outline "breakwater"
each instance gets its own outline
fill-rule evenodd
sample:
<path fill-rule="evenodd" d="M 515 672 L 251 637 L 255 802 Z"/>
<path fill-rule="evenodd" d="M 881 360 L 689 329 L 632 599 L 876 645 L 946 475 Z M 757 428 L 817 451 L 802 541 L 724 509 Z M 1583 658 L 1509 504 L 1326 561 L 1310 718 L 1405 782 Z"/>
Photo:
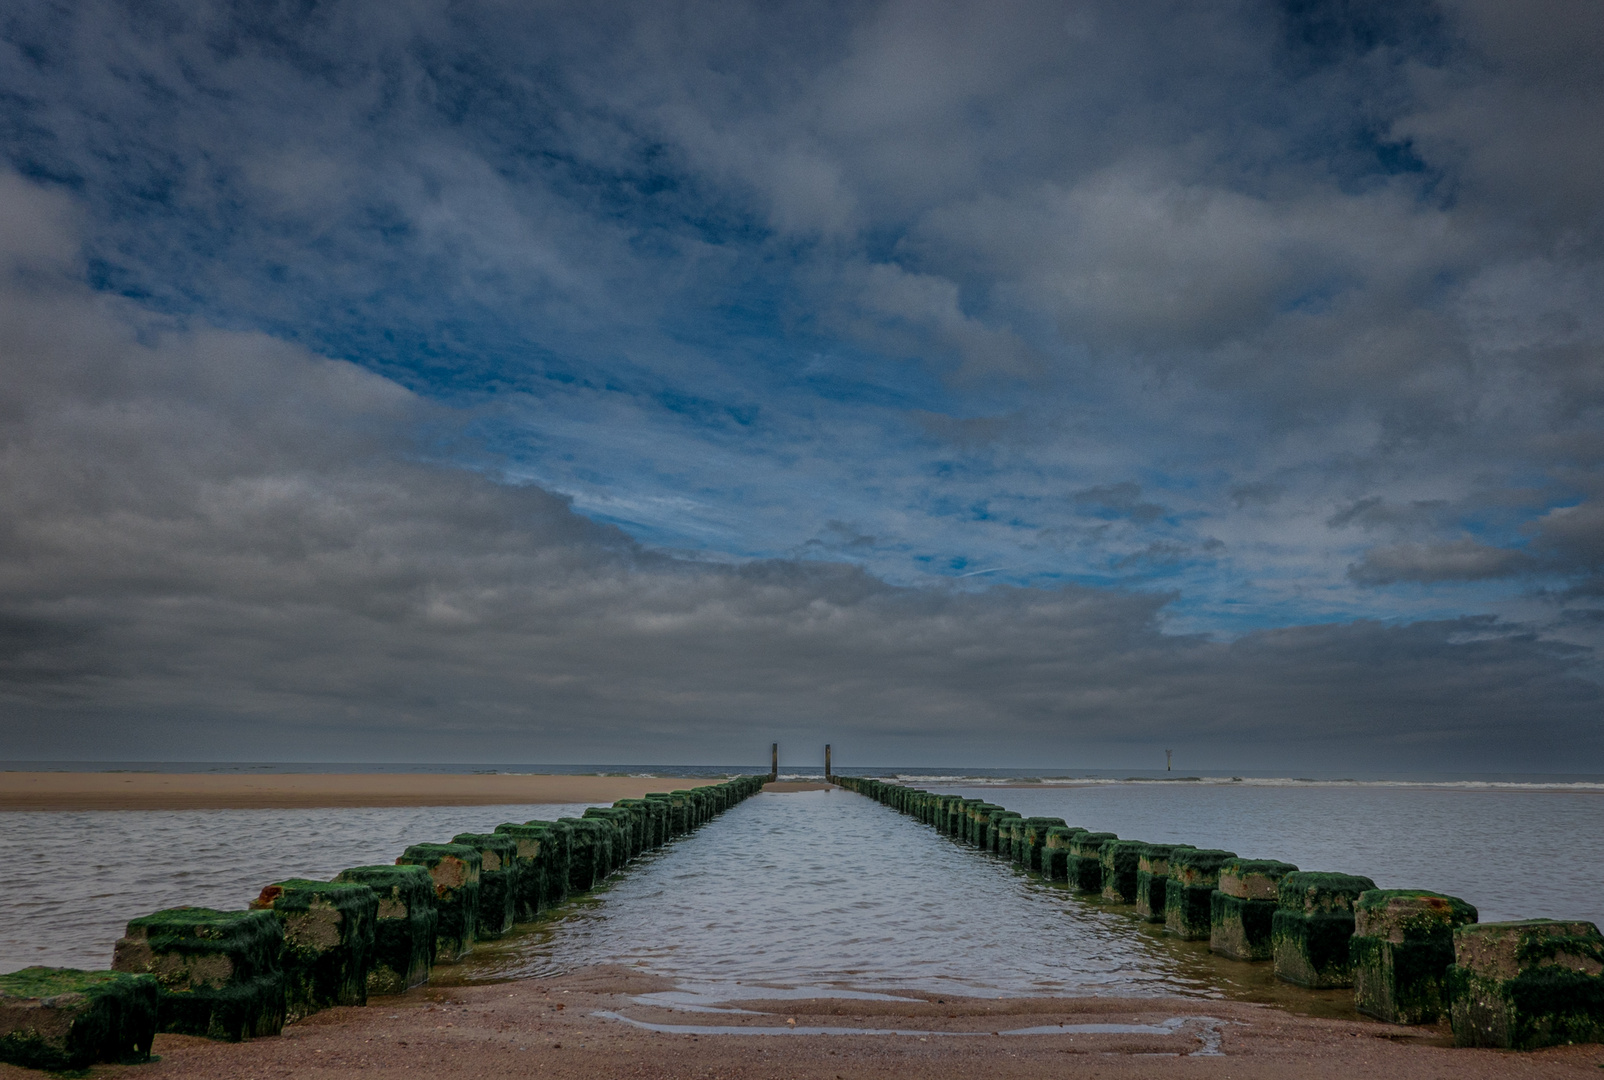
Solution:
<path fill-rule="evenodd" d="M 93 1062 L 139 1060 L 147 1055 L 155 1032 L 168 1031 L 233 1040 L 277 1034 L 285 1023 L 333 1005 L 364 1005 L 370 996 L 401 992 L 428 981 L 432 967 L 468 955 L 476 942 L 496 937 L 574 895 L 588 891 L 640 855 L 695 829 L 761 789 L 766 777 L 752 776 L 587 809 L 580 817 L 503 824 L 486 833 L 464 833 L 407 847 L 394 864 L 350 867 L 328 880 L 289 878 L 267 884 L 244 912 L 179 906 L 134 919 L 116 945 L 109 973 L 34 967 L 0 976 L 0 1060 L 38 1068 L 79 1069 Z"/>
<path fill-rule="evenodd" d="M 1473 907 L 1458 898 L 1423 889 L 1379 889 L 1364 876 L 1302 870 L 1292 864 L 1181 844 L 1148 844 L 1041 816 L 1027 817 L 986 799 L 939 793 L 872 778 L 834 776 L 834 782 L 902 812 L 948 837 L 1065 884 L 1075 893 L 1124 906 L 1183 940 L 1208 941 L 1211 952 L 1234 961 L 1271 964 L 1278 979 L 1312 989 L 1351 988 L 1358 1011 L 1396 1023 L 1429 1023 L 1447 1017 L 1458 1045 L 1524 1048 L 1604 1039 L 1604 938 L 1590 922 L 1531 919 L 1481 924 Z"/>

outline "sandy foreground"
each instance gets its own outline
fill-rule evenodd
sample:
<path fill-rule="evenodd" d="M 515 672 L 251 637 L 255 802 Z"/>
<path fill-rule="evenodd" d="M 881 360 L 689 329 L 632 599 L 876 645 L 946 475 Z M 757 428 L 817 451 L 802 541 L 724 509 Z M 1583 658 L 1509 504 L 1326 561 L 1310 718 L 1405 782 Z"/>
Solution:
<path fill-rule="evenodd" d="M 375 998 L 367 1008 L 332 1009 L 287 1028 L 283 1036 L 233 1045 L 174 1035 L 158 1035 L 152 1065 L 95 1067 L 92 1075 L 157 1080 L 168 1078 L 372 1077 L 487 1078 L 632 1078 L 849 1080 L 1046 1077 L 1357 1078 L 1459 1079 L 1600 1076 L 1604 1046 L 1561 1047 L 1528 1054 L 1450 1048 L 1444 1031 L 1300 1017 L 1266 1007 L 1210 1000 L 1098 998 L 861 1000 L 739 1001 L 750 1014 L 671 1011 L 636 996 L 672 988 L 667 982 L 623 968 L 597 967 L 547 979 L 465 987 L 430 986 L 396 998 Z M 1009 1030 L 1062 1025 L 1148 1028 L 1010 1035 Z M 906 1035 L 811 1033 L 809 1028 L 892 1029 Z M 40 1075 L 0 1065 L 0 1079 Z M 742 1028 L 779 1029 L 787 1034 L 740 1034 Z M 716 1034 L 686 1029 L 705 1026 L 724 1029 Z"/>
<path fill-rule="evenodd" d="M 0 772 L 0 810 L 136 810 L 489 805 L 552 803 L 606 802 L 717 782 L 708 778 L 643 777 L 576 775 L 393 774 L 222 774 L 94 772 Z"/>

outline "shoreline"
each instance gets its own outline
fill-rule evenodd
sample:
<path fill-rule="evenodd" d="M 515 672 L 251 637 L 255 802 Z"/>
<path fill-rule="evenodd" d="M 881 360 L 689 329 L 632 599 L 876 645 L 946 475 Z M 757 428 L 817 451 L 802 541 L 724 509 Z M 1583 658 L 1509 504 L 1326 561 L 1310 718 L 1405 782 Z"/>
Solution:
<path fill-rule="evenodd" d="M 619 776 L 552 774 L 352 773 L 280 773 L 248 775 L 196 773 L 0 772 L 0 811 L 202 810 L 219 809 L 273 809 L 603 803 L 710 783 L 709 777 Z"/>
<path fill-rule="evenodd" d="M 1404 1076 L 1424 1080 L 1501 1080 L 1512 1077 L 1597 1077 L 1604 1050 L 1597 1045 L 1557 1047 L 1530 1053 L 1451 1048 L 1445 1027 L 1407 1028 L 1372 1021 L 1316 1019 L 1238 1002 L 1189 998 L 972 998 L 909 992 L 890 1000 L 740 998 L 727 1003 L 747 1013 L 688 1011 L 645 996 L 675 989 L 672 981 L 627 968 L 592 967 L 545 979 L 463 986 L 430 985 L 397 997 L 374 997 L 367 1008 L 333 1008 L 286 1027 L 282 1036 L 234 1044 L 159 1034 L 153 1050 L 162 1060 L 139 1066 L 97 1066 L 96 1077 L 241 1080 L 266 1076 L 428 1076 L 435 1080 L 538 1076 L 548 1080 L 620 1078 L 875 1080 L 888 1076 L 916 1076 L 926 1080 L 971 1080 L 978 1075 L 1009 1080 L 1082 1073 L 1114 1080 L 1172 1076 L 1269 1080 Z M 39 1075 L 0 1065 L 0 1077 Z"/>

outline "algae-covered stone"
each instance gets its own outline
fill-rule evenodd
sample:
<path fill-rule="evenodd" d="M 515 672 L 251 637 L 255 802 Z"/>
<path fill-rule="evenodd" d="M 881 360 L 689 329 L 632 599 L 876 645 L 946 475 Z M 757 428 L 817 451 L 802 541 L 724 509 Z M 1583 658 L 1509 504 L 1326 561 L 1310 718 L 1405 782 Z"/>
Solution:
<path fill-rule="evenodd" d="M 494 833 L 511 837 L 516 843 L 515 859 L 517 870 L 515 898 L 515 920 L 523 924 L 535 919 L 544 905 L 543 898 L 547 890 L 547 879 L 554 845 L 549 828 L 543 825 L 504 823 L 495 828 Z"/>
<path fill-rule="evenodd" d="M 63 1071 L 84 1069 L 97 1062 L 146 1062 L 157 1026 L 158 988 L 156 979 L 149 975 L 43 967 L 29 967 L 0 976 L 0 1061 L 29 1068 Z"/>
<path fill-rule="evenodd" d="M 1139 917 L 1149 923 L 1161 923 L 1165 921 L 1169 859 L 1172 853 L 1179 848 L 1190 848 L 1191 845 L 1159 844 L 1149 843 L 1138 856 L 1137 891 L 1134 906 Z"/>
<path fill-rule="evenodd" d="M 453 836 L 452 843 L 474 848 L 480 854 L 479 905 L 476 923 L 476 939 L 484 940 L 499 938 L 511 930 L 516 922 L 518 883 L 517 841 L 509 835 L 498 833 L 464 833 Z"/>
<path fill-rule="evenodd" d="M 991 815 L 990 828 L 990 852 L 1004 858 L 1011 858 L 1012 852 L 1013 829 L 1016 822 L 1022 821 L 1022 815 L 1012 811 L 1001 811 Z"/>
<path fill-rule="evenodd" d="M 1104 899 L 1123 904 L 1132 904 L 1136 901 L 1140 855 L 1148 846 L 1145 842 L 1113 839 L 1104 841 L 1100 849 L 1102 893 Z"/>
<path fill-rule="evenodd" d="M 1447 970 L 1454 960 L 1453 932 L 1456 927 L 1477 922 L 1477 909 L 1460 899 L 1429 891 L 1376 889 L 1363 892 L 1354 904 L 1355 932 L 1350 941 L 1350 961 L 1357 1010 L 1395 1024 L 1431 1024 L 1449 1012 Z"/>
<path fill-rule="evenodd" d="M 1529 1050 L 1551 1045 L 1604 1042 L 1604 938 L 1592 922 L 1536 919 L 1460 926 L 1453 932 L 1455 961 L 1448 972 L 1453 1033 L 1456 1045 Z"/>
<path fill-rule="evenodd" d="M 993 843 L 991 827 L 994 815 L 1005 812 L 1001 805 L 982 803 L 972 809 L 969 842 L 982 850 L 991 850 Z"/>
<path fill-rule="evenodd" d="M 157 1030 L 232 1041 L 279 1034 L 285 1022 L 285 986 L 282 965 L 285 932 L 279 918 L 269 911 L 222 911 L 191 906 L 160 911 L 132 920 L 114 948 L 113 970 L 152 975 L 158 987 Z"/>
<path fill-rule="evenodd" d="M 639 843 L 638 854 L 654 849 L 661 843 L 658 837 L 658 816 L 654 804 L 644 799 L 626 799 L 616 801 L 614 806 L 628 811 L 635 816 L 639 833 Z"/>
<path fill-rule="evenodd" d="M 1236 853 L 1222 850 L 1175 847 L 1171 851 L 1168 861 L 1169 875 L 1165 888 L 1165 924 L 1168 930 L 1185 940 L 1209 940 L 1211 933 L 1212 895 L 1217 888 L 1220 870 L 1229 862 L 1237 858 Z"/>
<path fill-rule="evenodd" d="M 1065 863 L 1066 880 L 1072 889 L 1079 892 L 1100 893 L 1102 889 L 1102 871 L 1101 850 L 1104 842 L 1119 839 L 1113 832 L 1097 832 L 1083 831 L 1070 838 Z"/>
<path fill-rule="evenodd" d="M 439 918 L 434 883 L 427 868 L 414 865 L 370 865 L 349 868 L 336 875 L 335 881 L 362 884 L 373 890 L 378 901 L 372 958 L 367 977 L 367 989 L 370 996 L 401 994 L 428 981 L 434 959 Z"/>
<path fill-rule="evenodd" d="M 1070 844 L 1074 837 L 1089 830 L 1077 827 L 1056 826 L 1048 829 L 1044 841 L 1041 857 L 1042 865 L 1041 872 L 1043 876 L 1055 881 L 1067 881 L 1067 862 Z"/>
<path fill-rule="evenodd" d="M 334 1005 L 365 1005 L 367 998 L 367 977 L 373 951 L 378 902 L 373 890 L 362 884 L 291 879 L 266 886 L 251 908 L 274 911 L 284 927 L 284 946 L 282 957 L 285 985 L 286 1018 L 289 1022 Z"/>
<path fill-rule="evenodd" d="M 524 824 L 547 829 L 550 840 L 541 903 L 542 908 L 553 907 L 566 901 L 570 887 L 572 852 L 574 844 L 572 828 L 566 822 L 532 819 Z M 665 807 L 663 821 L 667 820 Z"/>
<path fill-rule="evenodd" d="M 1351 987 L 1352 975 L 1350 942 L 1355 926 L 1353 907 L 1362 893 L 1377 888 L 1368 877 L 1335 873 L 1299 871 L 1284 875 L 1278 888 L 1278 906 L 1272 921 L 1272 949 L 1276 975 L 1283 980 L 1312 989 Z"/>
<path fill-rule="evenodd" d="M 436 936 L 435 964 L 454 963 L 470 951 L 476 938 L 479 904 L 479 887 L 482 860 L 477 849 L 466 845 L 425 843 L 409 846 L 396 861 L 398 865 L 419 865 L 429 871 L 434 886 L 438 914 Z"/>
<path fill-rule="evenodd" d="M 1021 855 L 1020 862 L 1027 869 L 1040 873 L 1043 869 L 1042 855 L 1046 847 L 1047 836 L 1050 829 L 1066 827 L 1063 818 L 1035 816 L 1024 820 L 1020 843 Z"/>
<path fill-rule="evenodd" d="M 1241 961 L 1266 961 L 1273 958 L 1272 929 L 1274 914 L 1279 905 L 1279 883 L 1286 875 L 1297 870 L 1295 865 L 1278 861 L 1237 859 L 1227 863 L 1220 870 L 1217 888 L 1211 898 L 1210 950 L 1217 954 Z"/>
<path fill-rule="evenodd" d="M 607 876 L 609 869 L 612 831 L 608 825 L 595 819 L 565 818 L 559 820 L 572 829 L 572 845 L 570 863 L 570 894 L 588 892 Z"/>
<path fill-rule="evenodd" d="M 589 820 L 601 821 L 612 827 L 609 835 L 610 857 L 607 869 L 609 873 L 624 867 L 632 856 L 636 820 L 627 811 L 611 807 L 590 807 L 583 812 L 582 817 Z"/>
<path fill-rule="evenodd" d="M 649 801 L 659 803 L 664 807 L 667 816 L 666 823 L 666 831 L 669 838 L 680 835 L 684 831 L 680 806 L 669 793 L 663 792 L 648 793 L 643 797 Z"/>

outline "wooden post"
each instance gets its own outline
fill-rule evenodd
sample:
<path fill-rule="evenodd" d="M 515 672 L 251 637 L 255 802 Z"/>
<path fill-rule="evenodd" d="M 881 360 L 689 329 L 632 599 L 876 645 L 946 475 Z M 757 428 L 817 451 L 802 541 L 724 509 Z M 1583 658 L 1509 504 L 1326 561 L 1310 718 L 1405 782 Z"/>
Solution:
<path fill-rule="evenodd" d="M 771 770 L 769 778 L 770 783 L 776 781 L 778 776 L 778 763 L 777 742 L 771 745 Z"/>
<path fill-rule="evenodd" d="M 830 744 L 826 744 L 825 751 L 825 778 L 827 783 L 832 781 L 831 752 L 831 748 Z"/>

